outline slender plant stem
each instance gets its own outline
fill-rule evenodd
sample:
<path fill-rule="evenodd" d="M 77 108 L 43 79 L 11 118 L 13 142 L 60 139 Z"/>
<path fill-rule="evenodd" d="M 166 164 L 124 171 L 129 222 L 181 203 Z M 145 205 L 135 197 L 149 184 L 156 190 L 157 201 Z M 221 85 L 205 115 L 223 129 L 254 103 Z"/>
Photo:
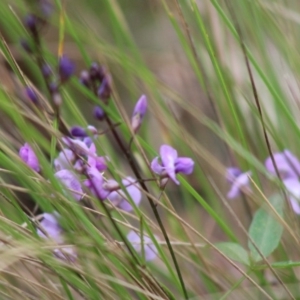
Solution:
<path fill-rule="evenodd" d="M 168 235 L 161 219 L 156 205 L 152 199 L 148 195 L 149 191 L 138 169 L 138 167 L 131 153 L 127 147 L 123 143 L 114 127 L 112 122 L 109 117 L 105 114 L 105 119 L 107 123 L 110 128 L 113 135 L 121 150 L 124 154 L 131 168 L 143 189 L 146 193 L 147 198 L 150 204 L 152 210 L 156 219 L 165 239 L 175 267 L 182 289 L 183 294 L 186 300 L 188 296 L 185 286 L 179 266 L 173 249 L 169 239 Z"/>

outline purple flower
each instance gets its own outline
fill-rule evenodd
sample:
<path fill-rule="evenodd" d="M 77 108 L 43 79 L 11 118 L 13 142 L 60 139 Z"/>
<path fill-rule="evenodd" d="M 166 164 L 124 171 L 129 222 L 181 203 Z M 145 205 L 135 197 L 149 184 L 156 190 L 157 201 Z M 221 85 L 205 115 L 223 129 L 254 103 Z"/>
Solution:
<path fill-rule="evenodd" d="M 160 148 L 160 156 L 161 164 L 159 161 L 159 157 L 154 158 L 151 164 L 151 168 L 153 172 L 164 177 L 168 177 L 172 179 L 176 184 L 180 184 L 176 177 L 176 173 L 182 173 L 188 175 L 192 173 L 194 168 L 194 162 L 191 158 L 185 157 L 178 157 L 177 151 L 169 145 L 162 145 Z"/>
<path fill-rule="evenodd" d="M 28 143 L 25 143 L 24 146 L 21 147 L 19 151 L 19 155 L 22 160 L 32 169 L 37 172 L 41 171 L 40 170 L 38 159 L 36 155 Z"/>
<path fill-rule="evenodd" d="M 46 239 L 49 238 L 55 241 L 57 242 L 55 243 L 61 244 L 64 242 L 63 235 L 63 230 L 58 221 L 59 216 L 58 213 L 54 212 L 53 214 L 45 213 L 43 215 L 43 219 L 40 223 L 40 225 L 41 229 L 37 229 L 37 234 L 41 237 Z M 57 258 L 69 261 L 75 261 L 77 257 L 77 255 L 73 247 L 63 247 L 58 249 L 54 249 L 53 253 Z"/>
<path fill-rule="evenodd" d="M 61 170 L 55 173 L 55 177 L 60 180 L 60 181 L 67 189 L 71 190 L 73 196 L 77 201 L 81 200 L 83 192 L 81 186 L 81 185 L 75 174 L 69 170 Z"/>
<path fill-rule="evenodd" d="M 88 168 L 87 171 L 87 175 L 88 179 L 84 182 L 84 184 L 92 193 L 95 197 L 97 197 L 101 200 L 103 200 L 107 198 L 111 191 L 107 189 L 104 188 L 104 182 L 103 175 L 95 168 Z"/>
<path fill-rule="evenodd" d="M 25 18 L 24 23 L 25 26 L 30 30 L 33 35 L 37 35 L 37 23 L 38 21 L 36 16 L 32 14 L 28 14 Z"/>
<path fill-rule="evenodd" d="M 72 76 L 75 71 L 75 66 L 71 60 L 65 55 L 63 55 L 60 57 L 59 64 L 59 72 L 60 78 L 62 82 L 67 80 Z"/>
<path fill-rule="evenodd" d="M 40 237 L 45 238 L 50 238 L 54 240 L 58 243 L 62 243 L 63 242 L 62 233 L 63 231 L 61 227 L 58 222 L 58 217 L 60 216 L 56 213 L 51 214 L 47 213 L 43 213 L 43 220 L 40 222 L 40 226 L 42 230 L 38 229 L 37 228 L 37 233 Z"/>
<path fill-rule="evenodd" d="M 285 150 L 281 153 L 277 153 L 273 154 L 274 159 L 278 170 L 282 179 L 284 180 L 290 178 L 298 178 L 300 174 L 300 163 L 298 159 L 288 150 Z M 265 166 L 268 172 L 275 176 L 277 175 L 271 157 L 268 157 L 265 162 Z"/>
<path fill-rule="evenodd" d="M 95 145 L 93 145 L 91 149 L 90 145 L 89 147 L 86 142 L 78 139 L 73 139 L 66 137 L 68 138 L 63 138 L 62 140 L 65 144 L 68 147 L 74 152 L 78 155 L 94 155 L 96 150 Z"/>
<path fill-rule="evenodd" d="M 290 202 L 293 209 L 295 213 L 299 215 L 300 213 L 300 202 L 299 204 L 300 196 L 300 183 L 298 179 L 294 178 L 289 178 L 283 181 L 283 182 L 286 188 L 290 194 L 289 199 Z"/>
<path fill-rule="evenodd" d="M 125 192 L 121 190 L 117 190 L 110 193 L 108 197 L 107 197 L 109 201 L 110 201 L 116 206 L 125 211 L 129 212 L 133 210 L 133 208 L 131 204 L 127 201 L 127 196 Z M 131 198 L 137 207 L 138 206 L 141 200 L 142 195 L 140 189 L 136 186 L 135 181 L 132 177 L 126 177 L 126 178 L 122 180 L 122 182 Z"/>
<path fill-rule="evenodd" d="M 95 81 L 96 80 L 100 81 L 100 82 L 104 79 L 105 75 L 107 72 L 105 68 L 106 67 L 100 66 L 97 62 L 93 62 L 90 67 L 89 73 L 90 75 L 91 80 Z"/>
<path fill-rule="evenodd" d="M 38 104 L 38 97 L 34 89 L 33 88 L 28 86 L 28 87 L 25 88 L 25 91 L 27 98 L 31 101 L 33 102 L 31 103 Z"/>
<path fill-rule="evenodd" d="M 227 194 L 227 198 L 229 199 L 233 199 L 239 196 L 242 190 L 248 188 L 246 189 L 250 189 L 249 185 L 250 185 L 249 175 L 250 176 L 251 176 L 251 172 L 250 171 L 243 173 L 242 172 L 242 171 L 237 168 L 228 168 L 227 170 L 226 177 L 227 181 L 231 184 L 231 188 Z"/>
<path fill-rule="evenodd" d="M 134 108 L 131 121 L 131 126 L 134 132 L 136 133 L 141 125 L 143 119 L 146 113 L 147 109 L 147 97 L 144 95 L 142 95 L 137 102 Z"/>
<path fill-rule="evenodd" d="M 96 148 L 90 137 L 86 137 L 82 141 L 78 139 L 63 138 L 63 142 L 70 148 L 78 155 L 85 156 L 87 156 L 87 163 L 90 169 L 91 168 L 95 168 L 99 170 L 99 171 L 103 171 L 107 168 L 106 164 L 105 159 L 104 157 L 98 157 L 96 152 Z M 78 161 L 76 163 L 76 168 L 80 167 L 81 168 L 82 167 L 82 163 Z"/>
<path fill-rule="evenodd" d="M 70 131 L 71 135 L 75 137 L 86 137 L 88 136 L 85 129 L 79 126 L 73 126 Z"/>
<path fill-rule="evenodd" d="M 143 240 L 142 242 L 141 236 L 134 231 L 130 231 L 127 236 L 128 241 L 132 244 L 133 247 L 136 251 L 138 253 L 145 256 L 145 260 L 148 261 L 154 260 L 157 257 L 158 251 L 151 239 L 147 236 L 143 235 Z"/>
<path fill-rule="evenodd" d="M 68 149 L 64 149 L 59 153 L 58 157 L 54 160 L 54 166 L 56 171 L 59 171 L 65 169 L 70 169 L 72 166 L 73 161 L 74 163 L 75 157 L 74 152 Z"/>
<path fill-rule="evenodd" d="M 111 94 L 111 90 L 112 80 L 110 74 L 105 74 L 105 77 L 104 77 L 98 90 L 97 93 L 100 99 L 105 100 L 109 99 Z"/>
<path fill-rule="evenodd" d="M 97 106 L 95 106 L 93 113 L 94 116 L 97 120 L 102 121 L 104 120 L 105 116 L 105 112 L 101 107 Z"/>

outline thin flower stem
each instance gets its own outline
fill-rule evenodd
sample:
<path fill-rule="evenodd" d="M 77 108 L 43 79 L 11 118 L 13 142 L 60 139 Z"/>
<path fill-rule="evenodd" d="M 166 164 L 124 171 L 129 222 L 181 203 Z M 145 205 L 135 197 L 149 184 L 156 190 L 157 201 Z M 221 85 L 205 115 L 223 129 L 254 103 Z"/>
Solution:
<path fill-rule="evenodd" d="M 107 123 L 110 128 L 113 135 L 121 150 L 124 154 L 131 168 L 143 189 L 146 192 L 146 196 L 150 204 L 152 210 L 156 219 L 165 239 L 170 253 L 180 282 L 185 299 L 188 299 L 188 295 L 185 286 L 179 266 L 173 249 L 169 239 L 168 235 L 161 219 L 158 211 L 157 206 L 154 202 L 148 195 L 149 191 L 139 171 L 135 160 L 130 151 L 126 148 L 115 129 L 112 122 L 109 117 L 105 114 L 105 119 Z"/>

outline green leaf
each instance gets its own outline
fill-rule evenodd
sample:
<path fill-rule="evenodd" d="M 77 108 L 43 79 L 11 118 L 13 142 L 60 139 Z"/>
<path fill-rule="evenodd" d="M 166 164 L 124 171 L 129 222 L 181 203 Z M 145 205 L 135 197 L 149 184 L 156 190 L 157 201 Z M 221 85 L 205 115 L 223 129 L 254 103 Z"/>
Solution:
<path fill-rule="evenodd" d="M 236 261 L 248 266 L 250 265 L 250 262 L 248 253 L 243 247 L 236 243 L 226 242 L 222 242 L 224 243 L 219 243 L 214 246 L 219 250 L 225 255 L 232 260 Z"/>
<path fill-rule="evenodd" d="M 255 214 L 249 229 L 249 235 L 256 246 L 265 257 L 269 256 L 272 252 L 276 249 L 280 242 L 283 230 L 283 226 L 280 224 L 275 215 L 268 206 L 264 205 Z M 281 195 L 275 193 L 269 200 L 270 203 L 279 215 L 283 217 L 283 212 L 284 200 Z M 263 259 L 249 239 L 248 243 L 251 254 L 252 259 L 256 262 Z"/>

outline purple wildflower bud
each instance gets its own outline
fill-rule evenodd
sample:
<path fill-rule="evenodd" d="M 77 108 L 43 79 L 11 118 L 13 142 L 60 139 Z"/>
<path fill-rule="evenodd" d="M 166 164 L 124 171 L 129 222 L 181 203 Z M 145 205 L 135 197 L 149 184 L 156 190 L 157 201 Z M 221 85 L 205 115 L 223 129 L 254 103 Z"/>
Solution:
<path fill-rule="evenodd" d="M 21 147 L 19 151 L 19 155 L 22 160 L 32 169 L 37 172 L 41 171 L 40 170 L 38 159 L 36 155 L 28 143 L 25 143 L 24 146 Z"/>
<path fill-rule="evenodd" d="M 249 185 L 250 185 L 249 175 L 250 176 L 251 176 L 251 172 L 249 170 L 248 172 L 242 173 L 239 175 L 233 180 L 231 188 L 227 194 L 227 198 L 229 199 L 233 199 L 237 197 L 241 194 L 241 191 L 243 191 L 246 189 L 250 189 Z"/>
<path fill-rule="evenodd" d="M 283 181 L 283 182 L 286 188 L 290 194 L 289 196 L 289 200 L 291 204 L 292 208 L 296 214 L 300 215 L 300 202 L 299 204 L 300 196 L 300 183 L 298 179 L 294 178 L 289 178 Z"/>
<path fill-rule="evenodd" d="M 185 157 L 178 157 L 177 151 L 169 145 L 162 145 L 160 148 L 160 157 L 161 163 L 159 163 L 159 158 L 157 157 L 152 160 L 151 167 L 152 171 L 161 176 L 166 176 L 173 180 L 176 184 L 180 184 L 176 177 L 176 173 L 182 173 L 188 175 L 192 173 L 194 166 L 194 162 L 192 159 Z"/>
<path fill-rule="evenodd" d="M 85 129 L 79 126 L 73 126 L 70 131 L 71 135 L 78 138 L 87 137 L 87 133 L 86 133 Z"/>
<path fill-rule="evenodd" d="M 92 193 L 94 196 L 99 198 L 99 200 L 103 200 L 107 198 L 107 197 L 110 193 L 110 191 L 104 188 L 104 180 L 102 175 L 97 169 L 92 167 L 93 168 L 88 168 L 87 173 L 88 180 L 85 181 L 84 184 L 87 188 L 89 188 Z"/>
<path fill-rule="evenodd" d="M 68 149 L 64 149 L 59 153 L 58 157 L 54 160 L 54 166 L 56 171 L 59 171 L 65 169 L 70 169 L 72 166 L 73 161 L 74 163 L 75 157 L 74 152 Z"/>
<path fill-rule="evenodd" d="M 79 78 L 80 83 L 86 86 L 87 87 L 89 87 L 90 83 L 90 75 L 88 71 L 84 70 L 83 70 L 80 75 L 80 80 Z"/>
<path fill-rule="evenodd" d="M 142 95 L 137 102 L 134 108 L 131 121 L 131 126 L 134 132 L 136 133 L 141 125 L 142 121 L 147 110 L 147 97 L 144 95 Z"/>
<path fill-rule="evenodd" d="M 273 154 L 273 157 L 278 170 L 282 179 L 294 178 L 298 178 L 300 174 L 300 162 L 290 151 L 286 150 L 285 151 L 281 153 L 277 153 Z M 271 157 L 268 157 L 265 162 L 265 166 L 268 172 L 275 176 L 277 175 L 276 172 L 275 166 L 273 164 Z"/>
<path fill-rule="evenodd" d="M 28 87 L 25 88 L 25 92 L 27 97 L 32 103 L 37 104 L 38 104 L 38 97 L 34 89 L 33 88 L 28 86 Z"/>
<path fill-rule="evenodd" d="M 93 62 L 90 67 L 89 74 L 90 72 L 90 77 L 93 81 L 94 80 L 97 78 L 100 67 L 98 63 L 97 62 Z"/>
<path fill-rule="evenodd" d="M 52 70 L 49 64 L 45 63 L 44 63 L 42 67 L 42 73 L 46 79 L 47 78 L 50 77 L 52 73 Z"/>
<path fill-rule="evenodd" d="M 143 235 L 143 239 L 141 239 L 141 236 L 134 231 L 130 231 L 127 236 L 128 241 L 132 244 L 133 247 L 139 255 L 144 255 L 146 261 L 150 261 L 155 259 L 156 258 L 158 254 L 158 250 L 157 249 L 150 238 L 149 236 Z"/>
<path fill-rule="evenodd" d="M 98 130 L 93 126 L 92 125 L 88 125 L 87 128 L 88 131 L 92 134 L 96 136 L 98 134 Z"/>
<path fill-rule="evenodd" d="M 47 213 L 43 213 L 43 219 L 40 223 L 41 229 L 43 230 L 37 229 L 37 233 L 40 237 L 45 238 L 50 238 L 54 240 L 58 243 L 62 243 L 63 242 L 62 233 L 62 229 L 58 222 L 58 217 L 60 216 L 56 213 L 51 214 Z"/>
<path fill-rule="evenodd" d="M 32 14 L 29 14 L 25 17 L 24 24 L 29 30 L 33 35 L 37 35 L 37 21 L 38 21 L 36 17 Z"/>
<path fill-rule="evenodd" d="M 110 98 L 111 94 L 111 86 L 112 80 L 110 74 L 106 74 L 106 75 L 103 80 L 97 92 L 99 98 L 103 100 L 108 100 Z"/>
<path fill-rule="evenodd" d="M 97 62 L 93 62 L 90 68 L 89 72 L 91 80 L 95 81 L 96 80 L 100 81 L 101 83 L 104 78 L 106 73 L 106 69 L 98 64 Z"/>
<path fill-rule="evenodd" d="M 30 54 L 34 53 L 33 52 L 33 49 L 29 42 L 25 39 L 21 39 L 20 42 L 20 44 L 25 51 Z"/>
<path fill-rule="evenodd" d="M 73 62 L 65 55 L 63 55 L 60 57 L 59 64 L 59 73 L 61 82 L 63 82 L 67 80 L 72 76 L 75 71 L 75 66 Z"/>
<path fill-rule="evenodd" d="M 96 119 L 100 121 L 103 121 L 105 117 L 105 112 L 101 107 L 97 106 L 95 106 L 93 114 Z"/>
<path fill-rule="evenodd" d="M 75 174 L 69 170 L 65 169 L 67 170 L 61 170 L 55 173 L 55 177 L 60 180 L 60 181 L 67 189 L 71 190 L 73 196 L 77 201 L 81 200 L 83 192 L 79 181 Z"/>
<path fill-rule="evenodd" d="M 125 192 L 121 190 L 117 190 L 119 191 L 113 191 L 113 192 L 109 194 L 108 199 L 110 201 L 116 206 L 125 211 L 129 212 L 133 210 L 133 208 L 131 204 L 127 201 L 127 196 Z M 140 190 L 132 177 L 127 177 L 121 181 L 126 188 L 127 192 L 130 196 L 130 197 L 135 204 L 137 206 L 138 206 L 141 200 L 142 195 Z"/>

